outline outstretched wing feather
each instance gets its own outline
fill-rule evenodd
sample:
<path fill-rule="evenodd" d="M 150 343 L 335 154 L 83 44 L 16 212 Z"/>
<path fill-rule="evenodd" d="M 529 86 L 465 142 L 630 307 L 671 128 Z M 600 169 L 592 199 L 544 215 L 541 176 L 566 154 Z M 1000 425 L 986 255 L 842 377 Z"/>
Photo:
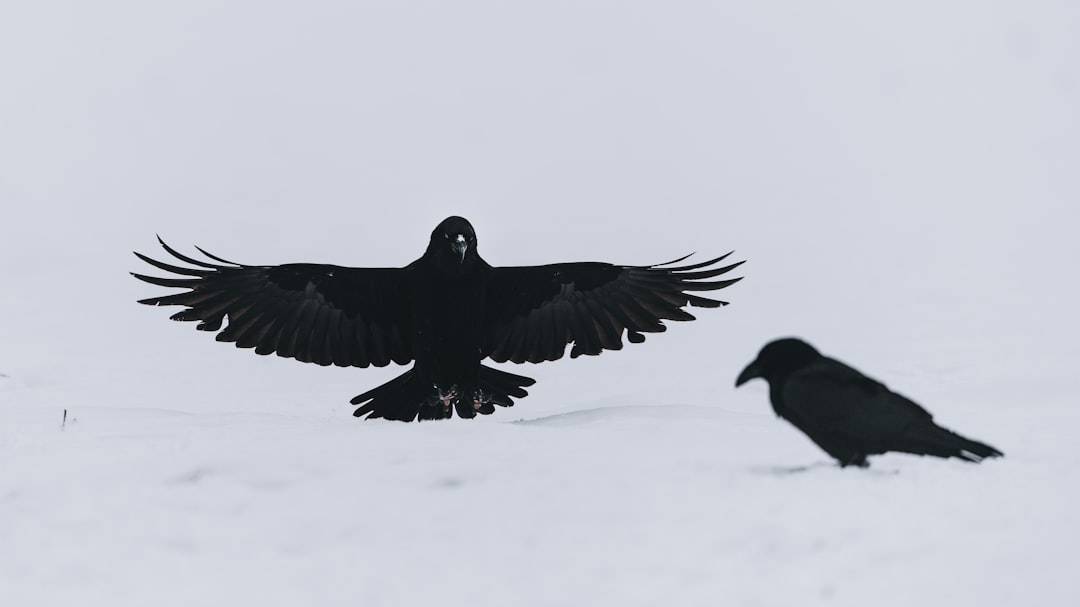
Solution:
<path fill-rule="evenodd" d="M 180 253 L 158 238 L 165 252 L 185 266 L 164 262 L 136 252 L 139 259 L 170 275 L 162 277 L 132 273 L 136 278 L 156 286 L 183 289 L 182 292 L 143 299 L 139 302 L 149 305 L 180 306 L 184 308 L 170 317 L 176 321 L 199 321 L 198 329 L 217 332 L 217 341 L 232 342 L 242 348 L 254 348 L 259 355 L 272 353 L 322 365 L 366 367 L 370 365 L 384 366 L 392 362 L 406 364 L 412 360 L 408 322 L 407 269 L 379 268 L 353 268 L 315 264 L 289 264 L 277 266 L 248 266 L 229 261 L 196 247 L 210 262 Z"/>
<path fill-rule="evenodd" d="M 714 308 L 728 303 L 693 294 L 726 288 L 742 278 L 715 280 L 738 267 L 742 262 L 717 267 L 729 254 L 698 263 L 679 265 L 685 258 L 651 266 L 618 266 L 602 263 L 576 263 L 541 266 L 493 268 L 488 289 L 483 354 L 498 362 L 537 362 L 562 358 L 567 344 L 572 344 L 571 357 L 621 348 L 623 334 L 632 344 L 644 341 L 644 334 L 665 331 L 664 320 L 687 321 L 695 318 L 684 309 L 688 306 Z"/>

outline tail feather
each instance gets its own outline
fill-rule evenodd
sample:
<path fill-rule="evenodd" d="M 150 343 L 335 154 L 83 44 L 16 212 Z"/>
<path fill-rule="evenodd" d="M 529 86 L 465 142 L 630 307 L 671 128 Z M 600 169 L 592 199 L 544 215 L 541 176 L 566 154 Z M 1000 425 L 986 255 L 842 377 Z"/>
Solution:
<path fill-rule="evenodd" d="M 432 387 L 419 380 L 415 375 L 414 370 L 410 370 L 390 381 L 350 399 L 352 404 L 361 406 L 354 411 L 353 415 L 357 417 L 378 418 L 400 421 L 412 421 L 417 417 L 422 403 L 431 396 Z"/>
<path fill-rule="evenodd" d="M 416 375 L 414 368 L 390 381 L 351 399 L 351 404 L 360 405 L 354 412 L 353 416 L 369 419 L 381 418 L 400 421 L 439 419 L 451 417 L 452 413 L 439 403 L 432 404 L 434 387 Z M 513 398 L 523 398 L 528 394 L 524 387 L 533 385 L 535 380 L 481 365 L 478 375 L 477 386 L 489 399 L 475 407 L 470 398 L 458 403 L 457 410 L 460 417 L 474 417 L 477 413 L 486 415 L 494 412 L 496 405 L 508 407 L 513 405 Z"/>
<path fill-rule="evenodd" d="M 513 402 L 509 401 L 509 397 L 524 398 L 528 393 L 524 388 L 534 384 L 535 380 L 527 377 L 514 374 L 485 366 L 480 366 L 478 378 L 479 387 L 483 390 L 504 395 L 509 402 L 505 406 L 512 406 Z"/>
<path fill-rule="evenodd" d="M 1004 456 L 1003 453 L 990 445 L 967 438 L 930 422 L 926 425 L 910 430 L 902 438 L 891 450 L 899 451 L 921 455 L 929 455 L 946 458 L 953 457 L 972 462 L 979 462 L 987 458 Z"/>

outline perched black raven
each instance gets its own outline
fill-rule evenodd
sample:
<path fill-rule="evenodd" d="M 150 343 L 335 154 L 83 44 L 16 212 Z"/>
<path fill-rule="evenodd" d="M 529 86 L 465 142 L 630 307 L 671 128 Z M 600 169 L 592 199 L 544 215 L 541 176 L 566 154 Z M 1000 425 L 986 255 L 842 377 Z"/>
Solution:
<path fill-rule="evenodd" d="M 227 316 L 228 324 L 215 338 L 264 355 L 272 353 L 315 364 L 360 367 L 416 363 L 402 375 L 351 400 L 358 407 L 353 415 L 406 421 L 451 417 L 453 409 L 465 419 L 494 412 L 494 405 L 511 406 L 535 380 L 481 365 L 482 360 L 538 363 L 561 358 L 571 342 L 571 357 L 621 349 L 624 330 L 630 343 L 644 342 L 644 333 L 665 331 L 662 320 L 693 321 L 685 306 L 717 307 L 728 303 L 691 294 L 725 288 L 741 279 L 713 280 L 742 264 L 716 265 L 730 254 L 694 265 L 674 265 L 686 258 L 652 266 L 622 266 L 591 262 L 519 267 L 492 267 L 479 256 L 474 228 L 464 217 L 448 217 L 433 230 L 425 254 L 404 268 L 357 268 L 312 264 L 249 266 L 227 261 L 199 249 L 210 261 L 186 257 L 159 240 L 168 254 L 194 267 L 175 266 L 135 253 L 142 261 L 178 276 L 162 278 L 133 274 L 136 278 L 156 285 L 186 289 L 181 293 L 140 300 L 143 304 L 185 306 L 172 320 L 199 321 L 197 329 L 218 332 Z"/>
<path fill-rule="evenodd" d="M 763 378 L 769 383 L 771 403 L 777 415 L 789 421 L 843 466 L 854 465 L 866 468 L 868 455 L 895 451 L 948 458 L 954 457 L 973 462 L 1003 454 L 993 447 L 961 436 L 935 424 L 930 413 L 912 401 L 889 390 L 886 386 L 839 361 L 824 356 L 804 341 L 788 338 L 771 342 L 762 349 L 757 358 L 742 371 L 735 382 L 737 387 L 754 378 Z"/>

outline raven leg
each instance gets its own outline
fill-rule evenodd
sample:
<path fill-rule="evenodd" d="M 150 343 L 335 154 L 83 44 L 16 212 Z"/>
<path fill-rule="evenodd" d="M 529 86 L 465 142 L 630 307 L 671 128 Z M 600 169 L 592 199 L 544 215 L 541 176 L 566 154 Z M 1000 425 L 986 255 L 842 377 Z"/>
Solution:
<path fill-rule="evenodd" d="M 865 454 L 857 453 L 853 453 L 843 459 L 839 459 L 840 467 L 855 466 L 861 468 L 867 468 L 869 465 Z"/>

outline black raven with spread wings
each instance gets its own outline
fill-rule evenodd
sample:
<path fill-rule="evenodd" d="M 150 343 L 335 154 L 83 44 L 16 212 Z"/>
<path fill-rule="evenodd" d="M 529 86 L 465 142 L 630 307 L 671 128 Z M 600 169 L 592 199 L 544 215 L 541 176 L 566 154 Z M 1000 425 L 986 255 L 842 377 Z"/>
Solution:
<path fill-rule="evenodd" d="M 867 455 L 895 451 L 946 458 L 951 457 L 973 462 L 1004 455 L 989 445 L 966 438 L 935 424 L 930 413 L 914 402 L 890 390 L 886 386 L 839 361 L 824 356 L 804 341 L 786 337 L 767 344 L 737 378 L 736 387 L 754 378 L 763 378 L 769 383 L 771 404 L 777 415 L 789 421 L 843 466 L 867 467 Z"/>
<path fill-rule="evenodd" d="M 265 355 L 271 353 L 321 365 L 365 367 L 415 363 L 405 374 L 352 399 L 356 415 L 405 421 L 451 417 L 453 411 L 465 418 L 494 412 L 494 405 L 511 406 L 535 380 L 482 365 L 482 360 L 538 363 L 562 358 L 567 345 L 572 344 L 571 357 L 621 348 L 623 332 L 632 344 L 644 341 L 644 333 L 665 331 L 662 320 L 694 320 L 684 306 L 717 307 L 728 303 L 692 294 L 725 288 L 740 279 L 713 280 L 743 263 L 717 266 L 726 256 L 690 265 L 620 266 L 603 263 L 572 263 L 519 267 L 492 267 L 478 255 L 474 228 L 465 218 L 449 217 L 434 228 L 425 255 L 403 268 L 355 268 L 316 264 L 249 266 L 230 262 L 199 249 L 210 261 L 190 258 L 161 243 L 167 253 L 192 267 L 174 266 L 137 253 L 138 258 L 175 276 L 164 278 L 133 274 L 136 278 L 155 285 L 185 289 L 181 293 L 140 300 L 142 304 L 184 306 L 171 319 L 197 322 L 200 330 L 219 332 L 215 339 Z"/>

